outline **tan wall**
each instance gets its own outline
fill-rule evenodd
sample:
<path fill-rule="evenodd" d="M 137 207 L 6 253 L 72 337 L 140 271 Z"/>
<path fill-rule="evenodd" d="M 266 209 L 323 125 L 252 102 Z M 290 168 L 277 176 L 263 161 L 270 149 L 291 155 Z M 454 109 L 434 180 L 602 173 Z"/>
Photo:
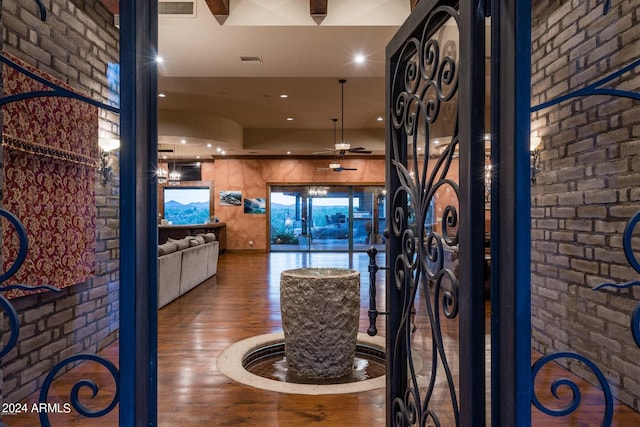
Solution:
<path fill-rule="evenodd" d="M 366 159 L 346 158 L 340 162 L 344 167 L 354 167 L 359 170 L 338 172 L 317 170 L 317 168 L 327 167 L 329 160 L 289 159 L 217 159 L 213 162 L 202 163 L 202 179 L 214 181 L 216 196 L 221 191 L 232 190 L 241 191 L 243 198 L 268 198 L 268 184 L 278 184 L 299 183 L 316 185 L 337 183 L 350 184 L 355 183 L 382 184 L 385 180 L 385 165 L 383 159 Z M 227 249 L 232 250 L 253 249 L 266 250 L 268 239 L 268 214 L 244 214 L 243 206 L 220 206 L 219 200 L 215 200 L 215 214 L 219 219 L 227 224 Z M 254 242 L 253 246 L 249 245 L 250 240 Z"/>
<path fill-rule="evenodd" d="M 221 206 L 217 197 L 220 191 L 234 190 L 241 191 L 243 198 L 268 198 L 268 188 L 270 184 L 355 184 L 385 184 L 385 159 L 361 159 L 349 158 L 341 162 L 344 167 L 356 167 L 358 171 L 344 171 L 339 173 L 317 170 L 327 166 L 329 160 L 289 159 L 256 159 L 217 159 L 213 162 L 207 162 L 202 164 L 202 180 L 214 182 L 216 199 L 215 204 L 215 214 L 219 219 L 227 224 L 227 248 L 232 250 L 249 249 L 266 250 L 268 245 L 268 215 L 244 214 L 243 206 Z M 437 192 L 435 207 L 436 220 L 441 221 L 444 207 L 451 204 L 457 207 L 457 198 L 450 187 L 445 186 Z M 447 176 L 456 181 L 458 180 L 458 161 L 454 158 Z M 254 242 L 253 246 L 250 245 L 250 240 Z"/>

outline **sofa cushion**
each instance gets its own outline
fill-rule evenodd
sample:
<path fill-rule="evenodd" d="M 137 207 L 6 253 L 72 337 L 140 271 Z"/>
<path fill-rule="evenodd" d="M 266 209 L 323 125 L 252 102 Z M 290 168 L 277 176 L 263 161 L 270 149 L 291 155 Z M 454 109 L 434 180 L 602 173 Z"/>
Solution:
<path fill-rule="evenodd" d="M 190 246 L 191 247 L 202 245 L 205 243 L 205 239 L 201 236 L 190 236 L 188 238 Z"/>
<path fill-rule="evenodd" d="M 178 250 L 178 246 L 176 243 L 172 242 L 167 242 L 163 244 L 158 246 L 158 255 L 161 256 L 169 254 L 174 252 Z"/>
<path fill-rule="evenodd" d="M 207 233 L 205 234 L 199 234 L 205 239 L 203 240 L 207 243 L 212 242 L 216 240 L 216 237 L 214 233 Z"/>
<path fill-rule="evenodd" d="M 177 250 L 183 250 L 189 247 L 190 245 L 189 241 L 188 239 L 184 239 L 176 240 L 170 238 L 169 237 L 168 242 L 172 242 L 177 244 Z"/>

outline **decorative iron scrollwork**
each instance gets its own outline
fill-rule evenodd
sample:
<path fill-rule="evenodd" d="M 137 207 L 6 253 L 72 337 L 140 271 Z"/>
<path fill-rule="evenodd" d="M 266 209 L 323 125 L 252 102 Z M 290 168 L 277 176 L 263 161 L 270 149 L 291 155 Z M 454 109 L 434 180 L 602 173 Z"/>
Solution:
<path fill-rule="evenodd" d="M 394 342 L 405 342 L 406 361 L 398 360 L 398 354 L 391 354 L 392 360 L 408 365 L 408 385 L 402 397 L 396 397 L 393 403 L 394 425 L 440 425 L 442 416 L 432 399 L 437 383 L 446 383 L 453 412 L 452 417 L 458 425 L 459 411 L 456 389 L 443 338 L 441 314 L 447 319 L 455 319 L 458 313 L 458 282 L 455 271 L 444 266 L 445 248 L 457 246 L 459 186 L 448 175 L 452 161 L 457 154 L 458 140 L 457 124 L 453 122 L 447 132 L 452 135 L 451 141 L 435 160 L 428 156 L 433 145 L 433 128 L 445 108 L 452 108 L 456 118 L 458 79 L 458 45 L 444 40 L 443 32 L 433 33 L 434 28 L 443 28 L 442 23 L 450 21 L 457 30 L 459 12 L 448 6 L 435 7 L 425 23 L 421 37 L 412 37 L 406 41 L 399 54 L 400 60 L 391 78 L 391 165 L 400 185 L 392 193 L 390 231 L 402 245 L 402 251 L 395 260 L 390 260 L 392 284 L 403 295 L 402 323 Z M 432 341 L 429 367 L 426 374 L 414 363 L 413 335 L 416 331 L 413 318 L 416 314 L 415 306 L 418 302 L 426 308 L 426 315 Z M 432 211 L 438 193 L 446 189 L 455 202 L 448 203 L 438 214 Z M 442 225 L 440 232 L 433 225 L 438 222 Z M 442 368 L 445 379 L 439 378 Z M 405 147 L 408 159 L 404 160 Z M 434 218 L 440 214 L 440 222 Z"/>
<path fill-rule="evenodd" d="M 49 387 L 55 376 L 65 365 L 82 360 L 90 360 L 100 364 L 107 368 L 114 378 L 116 390 L 113 400 L 107 407 L 99 411 L 90 410 L 79 402 L 78 393 L 81 388 L 88 387 L 92 390 L 94 398 L 99 389 L 93 381 L 85 379 L 79 381 L 73 386 L 71 394 L 71 405 L 82 415 L 88 417 L 100 417 L 111 411 L 117 405 L 119 398 L 119 375 L 118 370 L 113 363 L 99 356 L 88 354 L 79 354 L 68 358 L 57 364 L 46 377 L 41 390 L 39 403 L 47 403 L 47 398 Z M 16 284 L 5 286 L 1 285 L 18 271 L 24 262 L 28 249 L 28 242 L 26 230 L 18 218 L 12 213 L 0 207 L 0 217 L 6 218 L 17 232 L 19 244 L 18 254 L 16 259 L 6 272 L 0 274 L 0 292 L 5 292 L 14 289 L 59 291 L 59 289 L 49 285 L 31 286 Z M 10 329 L 10 335 L 0 350 L 0 358 L 10 352 L 16 346 L 19 336 L 19 321 L 18 314 L 12 304 L 0 293 L 0 305 L 8 318 Z M 46 412 L 39 412 L 41 426 L 50 426 Z M 1 422 L 0 427 L 5 426 Z"/>
<path fill-rule="evenodd" d="M 112 401 L 104 408 L 100 410 L 91 410 L 80 402 L 79 393 L 82 388 L 88 387 L 92 392 L 92 398 L 98 394 L 98 387 L 95 382 L 87 379 L 80 380 L 72 387 L 70 399 L 72 407 L 83 416 L 95 418 L 103 416 L 113 410 L 119 401 L 119 371 L 113 363 L 99 356 L 90 354 L 79 354 L 70 357 L 58 363 L 49 373 L 45 379 L 40 394 L 39 403 L 47 403 L 47 398 L 50 385 L 58 372 L 66 365 L 80 361 L 92 361 L 105 367 L 111 374 L 115 383 L 115 392 Z M 0 98 L 0 106 L 21 100 L 40 97 L 48 97 L 53 96 L 77 99 L 86 103 L 119 114 L 119 108 L 76 93 L 59 85 L 52 83 L 19 65 L 0 53 L 0 62 L 15 69 L 49 88 L 50 90 L 17 94 L 12 96 L 4 96 Z M 49 285 L 29 286 L 18 284 L 3 286 L 1 284 L 14 275 L 21 267 L 26 257 L 28 249 L 28 241 L 26 231 L 23 225 L 14 214 L 0 207 L 0 217 L 6 218 L 17 232 L 19 244 L 18 254 L 13 263 L 6 272 L 0 274 L 0 292 L 4 292 L 14 289 L 19 289 L 31 291 L 46 290 L 58 292 L 58 288 Z M 10 352 L 16 346 L 19 336 L 19 321 L 17 311 L 4 296 L 0 293 L 0 306 L 7 315 L 10 329 L 9 337 L 0 349 L 0 358 Z M 46 21 L 46 10 L 41 0 L 34 0 L 38 8 L 41 21 Z M 50 426 L 47 413 L 43 411 L 39 413 L 40 421 L 42 426 Z M 0 427 L 7 427 L 5 423 L 0 422 Z"/>
<path fill-rule="evenodd" d="M 104 408 L 100 410 L 92 410 L 80 402 L 79 395 L 80 390 L 84 387 L 91 389 L 93 399 L 97 394 L 99 389 L 95 382 L 87 379 L 83 379 L 77 382 L 72 388 L 70 394 L 70 402 L 73 408 L 80 414 L 86 417 L 95 418 L 103 416 L 113 410 L 118 403 L 119 399 L 119 371 L 113 363 L 101 357 L 91 354 L 79 354 L 70 357 L 60 362 L 49 372 L 42 385 L 39 397 L 39 402 L 47 402 L 49 389 L 58 372 L 67 365 L 80 361 L 92 361 L 103 366 L 109 371 L 113 378 L 115 383 L 115 393 L 111 402 Z M 46 410 L 39 413 L 40 422 L 43 427 L 51 427 Z"/>
<path fill-rule="evenodd" d="M 640 275 L 640 263 L 633 252 L 632 243 L 633 232 L 640 221 L 640 210 L 628 221 L 623 234 L 623 249 L 627 260 L 631 267 Z M 631 316 L 631 329 L 633 338 L 637 346 L 640 347 L 640 303 L 638 303 L 635 308 Z M 640 286 L 640 281 L 630 281 L 622 284 L 608 283 L 603 283 L 593 288 L 593 290 L 599 290 L 607 288 L 621 289 L 634 287 L 635 286 Z"/>
<path fill-rule="evenodd" d="M 611 425 L 613 414 L 613 396 L 609 385 L 602 371 L 591 361 L 585 357 L 579 354 L 571 352 L 557 352 L 545 356 L 537 360 L 532 367 L 532 390 L 531 388 L 532 401 L 536 408 L 548 415 L 556 417 L 566 416 L 574 412 L 581 405 L 581 394 L 578 385 L 573 381 L 567 378 L 560 378 L 553 381 L 551 387 L 551 392 L 555 398 L 559 398 L 558 390 L 562 387 L 566 387 L 572 392 L 571 400 L 565 407 L 558 409 L 551 409 L 542 404 L 539 400 L 534 387 L 536 377 L 542 368 L 549 363 L 558 359 L 574 359 L 579 361 L 586 365 L 595 375 L 603 391 L 605 403 L 605 409 L 601 426 L 605 427 Z"/>
<path fill-rule="evenodd" d="M 30 286 L 18 284 L 3 286 L 1 284 L 14 275 L 21 267 L 26 257 L 28 248 L 28 241 L 26 231 L 23 225 L 15 215 L 8 211 L 0 208 L 0 217 L 6 218 L 14 228 L 18 236 L 19 247 L 17 256 L 7 271 L 0 274 L 0 292 L 4 292 L 15 289 L 19 289 L 32 291 L 43 290 L 59 291 L 59 289 L 48 285 L 36 286 Z M 0 305 L 7 316 L 9 321 L 10 333 L 9 337 L 0 349 L 0 357 L 2 357 L 11 351 L 18 341 L 19 335 L 19 324 L 18 315 L 15 309 L 5 297 L 0 294 Z"/>
<path fill-rule="evenodd" d="M 34 0 L 38 8 L 40 16 L 40 20 L 44 22 L 46 19 L 47 15 L 45 7 L 41 0 Z"/>
<path fill-rule="evenodd" d="M 569 99 L 583 96 L 596 95 L 605 95 L 621 97 L 638 100 L 640 100 L 640 93 L 603 87 L 602 86 L 616 79 L 624 74 L 633 70 L 640 65 L 640 58 L 639 58 L 621 69 L 580 89 L 571 92 L 536 106 L 531 109 L 532 113 L 560 103 Z"/>
<path fill-rule="evenodd" d="M 17 70 L 21 73 L 51 89 L 45 90 L 21 93 L 0 98 L 0 106 L 14 102 L 33 98 L 46 97 L 60 97 L 76 99 L 99 108 L 107 110 L 114 113 L 119 113 L 119 107 L 107 104 L 101 102 L 80 94 L 61 86 L 51 82 L 40 76 L 17 64 L 6 56 L 0 53 L 0 62 L 8 66 Z"/>

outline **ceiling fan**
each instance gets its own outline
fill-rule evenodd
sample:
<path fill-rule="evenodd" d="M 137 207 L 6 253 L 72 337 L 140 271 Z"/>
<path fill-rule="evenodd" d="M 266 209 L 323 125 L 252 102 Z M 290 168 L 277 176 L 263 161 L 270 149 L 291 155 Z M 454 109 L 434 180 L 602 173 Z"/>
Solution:
<path fill-rule="evenodd" d="M 333 118 L 334 136 L 334 148 L 328 148 L 324 151 L 315 153 L 313 154 L 321 154 L 332 153 L 338 157 L 343 157 L 347 153 L 366 154 L 370 154 L 373 152 L 363 147 L 351 147 L 350 144 L 345 142 L 344 137 L 344 85 L 347 81 L 344 79 L 340 79 L 339 81 L 341 85 L 341 138 L 340 142 L 336 142 L 336 126 L 337 118 Z"/>
<path fill-rule="evenodd" d="M 330 163 L 328 168 L 317 168 L 317 170 L 330 171 L 338 172 L 345 171 L 356 171 L 357 169 L 358 168 L 354 168 L 342 167 L 341 164 L 336 161 Z"/>

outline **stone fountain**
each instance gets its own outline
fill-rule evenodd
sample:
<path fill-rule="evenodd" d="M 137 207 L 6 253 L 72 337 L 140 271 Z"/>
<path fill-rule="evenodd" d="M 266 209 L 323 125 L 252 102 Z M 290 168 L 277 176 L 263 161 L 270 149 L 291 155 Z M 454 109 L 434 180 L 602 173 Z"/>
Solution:
<path fill-rule="evenodd" d="M 340 378 L 351 374 L 356 350 L 359 321 L 360 299 L 360 273 L 354 270 L 335 268 L 302 268 L 282 272 L 280 285 L 282 322 L 285 338 L 285 355 L 289 373 L 301 378 L 312 379 L 321 379 Z"/>

